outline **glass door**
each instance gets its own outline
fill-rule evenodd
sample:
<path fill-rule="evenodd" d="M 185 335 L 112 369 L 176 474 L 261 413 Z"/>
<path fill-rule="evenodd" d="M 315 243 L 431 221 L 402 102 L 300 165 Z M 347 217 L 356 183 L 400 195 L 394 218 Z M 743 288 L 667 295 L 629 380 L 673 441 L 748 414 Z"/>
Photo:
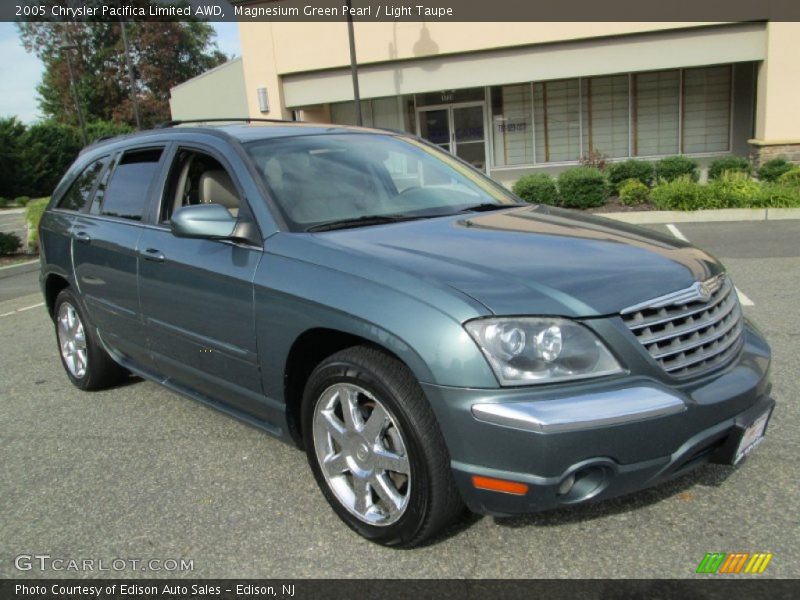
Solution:
<path fill-rule="evenodd" d="M 447 151 L 451 151 L 451 136 L 450 113 L 449 108 L 438 108 L 436 109 L 425 109 L 419 111 L 418 120 L 420 130 L 419 135 L 432 143 L 437 145 Z"/>
<path fill-rule="evenodd" d="M 418 109 L 418 134 L 430 142 L 455 155 L 479 169 L 486 171 L 486 151 L 484 102 L 466 104 L 446 105 Z"/>
<path fill-rule="evenodd" d="M 484 111 L 483 104 L 467 106 L 451 106 L 453 128 L 454 154 L 477 168 L 485 171 L 486 150 L 485 145 Z"/>

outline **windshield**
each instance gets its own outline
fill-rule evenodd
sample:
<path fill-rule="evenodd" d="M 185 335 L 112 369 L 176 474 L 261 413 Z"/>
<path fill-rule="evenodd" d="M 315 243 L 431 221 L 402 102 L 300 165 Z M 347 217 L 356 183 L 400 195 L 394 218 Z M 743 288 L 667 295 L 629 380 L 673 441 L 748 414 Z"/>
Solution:
<path fill-rule="evenodd" d="M 329 224 L 356 221 L 355 225 L 376 223 L 383 219 L 423 218 L 453 214 L 478 206 L 485 208 L 517 204 L 518 200 L 503 188 L 446 153 L 411 138 L 388 135 L 352 133 L 301 136 L 252 142 L 244 145 L 293 231 L 320 230 Z"/>

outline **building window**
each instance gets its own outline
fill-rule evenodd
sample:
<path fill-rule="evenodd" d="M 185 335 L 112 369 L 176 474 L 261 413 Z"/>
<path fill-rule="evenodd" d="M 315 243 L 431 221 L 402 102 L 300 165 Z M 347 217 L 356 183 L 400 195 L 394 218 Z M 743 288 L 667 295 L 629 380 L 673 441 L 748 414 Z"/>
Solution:
<path fill-rule="evenodd" d="M 732 66 L 726 66 L 690 69 L 685 70 L 683 75 L 682 146 L 682 153 L 724 152 L 730 150 L 730 133 Z"/>
<path fill-rule="evenodd" d="M 532 96 L 530 84 L 494 87 L 491 93 L 494 165 L 499 166 L 529 164 L 534 162 L 533 141 Z"/>
<path fill-rule="evenodd" d="M 678 153 L 680 97 L 680 72 L 676 70 L 633 74 L 632 120 L 633 126 L 633 144 L 632 155 L 637 156 L 654 156 Z"/>
<path fill-rule="evenodd" d="M 346 102 L 334 103 L 330 104 L 330 111 L 332 123 L 344 125 L 356 126 L 355 101 L 348 101 Z M 361 107 L 363 126 L 368 127 L 372 127 L 372 114 L 370 100 L 361 100 Z"/>
<path fill-rule="evenodd" d="M 585 156 L 595 151 L 612 158 L 625 157 L 629 155 L 629 79 L 627 75 L 582 78 L 582 89 L 583 113 L 582 117 L 583 131 L 582 140 L 583 146 L 581 153 Z"/>
<path fill-rule="evenodd" d="M 576 161 L 581 157 L 580 140 L 580 92 L 578 79 L 534 83 L 535 150 L 538 162 Z"/>

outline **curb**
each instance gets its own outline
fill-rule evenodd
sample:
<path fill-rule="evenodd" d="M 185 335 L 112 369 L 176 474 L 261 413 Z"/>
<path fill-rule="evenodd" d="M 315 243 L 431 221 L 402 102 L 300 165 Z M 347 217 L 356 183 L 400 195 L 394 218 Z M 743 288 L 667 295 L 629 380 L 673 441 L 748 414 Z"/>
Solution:
<path fill-rule="evenodd" d="M 0 279 L 2 279 L 30 272 L 38 271 L 40 267 L 40 262 L 39 258 L 28 261 L 3 267 L 0 267 Z"/>
<path fill-rule="evenodd" d="M 768 208 L 766 209 L 730 209 L 683 211 L 655 211 L 595 213 L 593 214 L 632 224 L 652 224 L 706 222 L 733 222 L 779 220 L 800 219 L 800 208 Z"/>

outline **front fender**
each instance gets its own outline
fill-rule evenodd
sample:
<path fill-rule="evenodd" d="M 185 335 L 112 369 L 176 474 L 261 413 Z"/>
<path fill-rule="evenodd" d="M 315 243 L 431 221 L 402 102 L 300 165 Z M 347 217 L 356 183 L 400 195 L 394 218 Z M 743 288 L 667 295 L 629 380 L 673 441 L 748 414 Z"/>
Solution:
<path fill-rule="evenodd" d="M 255 279 L 255 313 L 259 353 L 266 395 L 273 398 L 283 398 L 284 372 L 288 355 L 296 339 L 307 330 L 319 328 L 331 329 L 361 337 L 392 352 L 404 362 L 421 382 L 439 385 L 484 388 L 497 386 L 497 382 L 483 355 L 461 325 L 463 321 L 481 314 L 471 302 L 458 300 L 450 303 L 455 314 L 386 285 L 348 273 L 267 252 L 259 265 Z"/>

